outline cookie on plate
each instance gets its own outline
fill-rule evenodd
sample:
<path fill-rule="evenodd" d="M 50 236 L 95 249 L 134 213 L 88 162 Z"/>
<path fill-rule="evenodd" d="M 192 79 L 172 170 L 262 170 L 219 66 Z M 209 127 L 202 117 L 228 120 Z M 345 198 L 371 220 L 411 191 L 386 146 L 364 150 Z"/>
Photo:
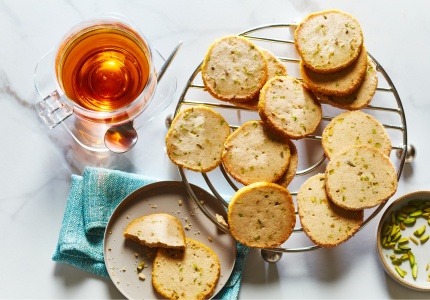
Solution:
<path fill-rule="evenodd" d="M 264 126 L 262 121 L 258 120 L 253 120 L 246 122 L 233 132 L 227 139 L 224 145 L 224 151 L 222 155 L 222 161 L 226 172 L 239 182 L 245 185 L 260 181 L 273 182 L 277 181 L 284 173 L 287 169 L 290 159 L 290 150 L 288 141 L 285 139 L 280 139 L 270 134 Z"/>
<path fill-rule="evenodd" d="M 307 68 L 316 72 L 323 73 L 329 73 L 338 71 L 352 64 L 357 58 L 362 49 L 363 41 L 363 36 L 361 27 L 359 23 L 354 17 L 347 13 L 337 10 L 327 10 L 309 14 L 298 26 L 294 34 L 295 45 L 298 52 Z"/>
<path fill-rule="evenodd" d="M 302 61 L 300 64 L 300 71 L 306 86 L 313 91 L 327 95 L 342 96 L 350 94 L 358 88 L 363 81 L 367 70 L 368 55 L 363 45 L 362 53 L 360 52 L 359 56 L 355 62 L 349 66 L 333 73 L 325 74 L 313 71 L 305 66 Z"/>
<path fill-rule="evenodd" d="M 224 147 L 224 143 L 230 132 L 229 124 L 226 121 L 219 113 L 205 106 L 195 106 L 183 110 L 179 112 L 172 122 L 165 139 L 167 153 L 171 161 L 175 164 L 190 170 L 201 172 L 208 172 L 216 168 L 221 162 L 221 158 Z"/>
<path fill-rule="evenodd" d="M 322 134 L 322 146 L 325 153 L 329 159 L 338 152 L 346 147 L 357 145 L 367 145 L 376 148 L 389 157 L 391 150 L 391 142 L 390 138 L 382 124 L 374 117 L 361 111 L 357 110 L 358 111 L 347 111 L 333 118 L 327 125 Z"/>
<path fill-rule="evenodd" d="M 187 237 L 185 249 L 171 249 L 159 248 L 154 259 L 152 274 L 152 282 L 155 289 L 164 297 L 168 299 L 205 299 L 212 295 L 220 275 L 220 263 L 216 254 L 207 246 L 202 243 Z"/>
<path fill-rule="evenodd" d="M 355 210 L 359 210 L 376 206 L 389 199 L 397 191 L 397 179 L 395 167 L 387 156 L 380 151 L 372 147 L 364 145 L 354 146 L 342 150 L 334 155 L 326 166 L 325 177 L 326 191 L 329 198 L 337 205 L 346 209 Z"/>
<path fill-rule="evenodd" d="M 346 241 L 354 235 L 360 228 L 363 222 L 364 214 L 363 210 L 354 211 L 344 209 L 336 205 L 327 197 L 325 185 L 325 174 L 317 174 L 307 179 L 298 192 L 297 197 L 298 212 L 301 224 L 306 235 L 317 245 L 323 247 L 334 247 Z"/>
<path fill-rule="evenodd" d="M 292 140 L 288 140 L 290 151 L 290 161 L 286 172 L 284 172 L 284 173 L 280 179 L 275 182 L 283 187 L 287 187 L 294 178 L 295 177 L 298 165 L 298 161 L 299 157 L 298 155 L 297 148 Z"/>
<path fill-rule="evenodd" d="M 232 35 L 223 37 L 217 40 L 209 47 L 201 67 L 202 78 L 206 90 L 214 97 L 220 100 L 241 102 L 251 100 L 256 95 L 267 80 L 268 69 L 266 60 L 261 50 L 245 37 Z"/>
<path fill-rule="evenodd" d="M 230 227 L 231 233 L 236 240 L 243 244 L 251 247 L 264 248 L 270 248 L 279 246 L 287 240 L 293 231 L 296 221 L 293 200 L 288 190 L 274 183 L 262 182 L 257 182 L 239 189 L 233 196 L 229 204 L 228 213 L 228 222 Z"/>
<path fill-rule="evenodd" d="M 185 234 L 184 229 L 180 221 L 175 217 L 171 215 L 163 213 L 156 213 L 143 216 L 130 222 L 123 232 L 124 237 L 149 247 L 178 248 L 185 248 Z"/>
<path fill-rule="evenodd" d="M 286 138 L 299 139 L 311 134 L 317 127 L 321 120 L 322 116 L 321 106 L 313 94 L 299 81 L 296 78 L 288 76 L 276 76 L 268 81 L 261 90 L 260 95 L 259 108 L 258 112 L 265 125 L 278 134 Z"/>

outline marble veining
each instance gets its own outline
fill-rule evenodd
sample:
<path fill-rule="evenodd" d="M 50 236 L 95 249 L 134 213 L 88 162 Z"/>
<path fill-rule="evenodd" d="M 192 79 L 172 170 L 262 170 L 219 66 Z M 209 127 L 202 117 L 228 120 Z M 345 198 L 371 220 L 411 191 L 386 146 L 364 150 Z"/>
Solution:
<path fill-rule="evenodd" d="M 44 0 L 0 0 L 0 216 L 0 261 L 3 270 L 0 274 L 0 298 L 123 298 L 111 282 L 66 265 L 54 263 L 51 259 L 59 233 L 72 174 L 80 174 L 87 165 L 123 170 L 163 180 L 180 180 L 179 174 L 167 157 L 164 147 L 165 119 L 173 110 L 185 84 L 213 40 L 223 35 L 237 33 L 263 24 L 292 22 L 314 11 L 336 8 L 352 13 L 362 24 L 367 49 L 375 56 L 389 74 L 400 95 L 405 109 L 408 131 L 408 141 L 417 148 L 417 156 L 414 162 L 405 166 L 396 195 L 392 199 L 409 192 L 430 189 L 429 177 L 430 157 L 427 153 L 430 143 L 426 135 L 430 125 L 430 104 L 427 90 L 430 65 L 429 22 L 428 13 L 430 5 L 427 1 L 355 1 L 280 0 L 260 1 L 242 1 L 152 0 L 148 1 Z M 167 55 L 181 39 L 184 44 L 168 71 L 175 75 L 178 87 L 173 103 L 155 119 L 144 127 L 135 148 L 125 154 L 93 153 L 82 148 L 74 141 L 61 125 L 49 131 L 39 119 L 33 105 L 40 98 L 33 85 L 34 68 L 42 55 L 57 45 L 62 36 L 75 24 L 84 19 L 98 16 L 107 12 L 118 12 L 130 17 L 163 55 Z M 259 251 L 252 250 L 246 264 L 240 295 L 240 299 L 283 298 L 409 298 L 426 299 L 429 295 L 405 289 L 387 277 L 378 262 L 374 246 L 378 216 L 351 240 L 335 249 L 328 249 L 305 253 L 285 254 L 279 263 L 270 266 L 261 259 Z"/>

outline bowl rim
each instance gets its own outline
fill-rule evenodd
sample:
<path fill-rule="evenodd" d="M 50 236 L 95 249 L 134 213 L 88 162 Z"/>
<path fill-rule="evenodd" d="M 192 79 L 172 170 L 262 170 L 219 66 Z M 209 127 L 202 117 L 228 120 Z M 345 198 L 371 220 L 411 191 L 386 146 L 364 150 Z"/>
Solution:
<path fill-rule="evenodd" d="M 385 220 L 391 211 L 400 203 L 407 200 L 413 200 L 409 198 L 417 196 L 426 196 L 430 199 L 430 190 L 420 190 L 405 194 L 399 197 L 395 200 L 386 208 L 379 221 L 377 229 L 377 236 L 376 241 L 378 256 L 380 261 L 384 268 L 385 272 L 389 274 L 394 280 L 409 288 L 419 291 L 430 291 L 430 282 L 427 288 L 420 285 L 416 284 L 401 277 L 397 273 L 393 271 L 385 257 L 385 255 L 382 251 L 382 246 L 380 242 L 381 234 L 381 229 L 383 225 Z"/>

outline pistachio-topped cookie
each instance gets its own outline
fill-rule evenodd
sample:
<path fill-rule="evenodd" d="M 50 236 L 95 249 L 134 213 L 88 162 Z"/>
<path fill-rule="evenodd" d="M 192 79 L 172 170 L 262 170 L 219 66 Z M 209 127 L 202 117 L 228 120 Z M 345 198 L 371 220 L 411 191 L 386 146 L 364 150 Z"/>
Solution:
<path fill-rule="evenodd" d="M 288 140 L 284 139 L 280 139 L 270 134 L 264 126 L 262 121 L 258 120 L 252 120 L 246 122 L 233 132 L 227 139 L 224 145 L 225 147 L 222 157 L 222 161 L 226 171 L 236 180 L 245 185 L 261 181 L 270 182 L 274 182 L 281 178 L 281 177 L 287 169 L 290 159 L 290 152 Z"/>
<path fill-rule="evenodd" d="M 187 300 L 192 299 L 206 299 L 212 295 L 214 291 L 220 275 L 220 261 L 214 251 L 204 244 L 190 238 L 186 238 L 186 245 L 185 249 L 173 249 L 159 248 L 154 259 L 152 274 L 152 282 L 155 289 L 165 298 L 178 300 L 181 299 Z"/>
<path fill-rule="evenodd" d="M 230 132 L 229 124 L 226 121 L 219 113 L 205 106 L 193 106 L 185 109 L 179 112 L 172 122 L 165 139 L 167 153 L 171 161 L 175 164 L 190 170 L 202 172 L 209 172 L 218 166 L 221 162 L 221 158 L 224 147 L 224 143 Z"/>
<path fill-rule="evenodd" d="M 154 213 L 152 214 L 148 214 L 141 217 L 130 222 L 124 230 L 123 234 L 126 239 L 132 240 L 146 246 L 151 247 L 178 248 L 185 248 L 185 233 L 181 222 L 175 217 L 171 215 L 163 213 Z"/>
<path fill-rule="evenodd" d="M 267 80 L 268 69 L 265 57 L 260 49 L 245 37 L 232 35 L 220 38 L 211 45 L 205 56 L 201 69 L 203 82 L 206 90 L 214 97 L 221 100 L 242 102 L 251 100 L 254 96 L 258 94 L 261 88 Z"/>
<path fill-rule="evenodd" d="M 257 182 L 239 189 L 234 195 L 229 203 L 228 216 L 228 221 L 232 235 L 241 243 L 248 246 L 265 248 L 276 247 L 285 242 L 292 233 L 296 220 L 293 201 L 291 196 L 288 190 L 274 183 L 262 182 Z"/>
<path fill-rule="evenodd" d="M 350 94 L 356 90 L 364 80 L 366 74 L 368 58 L 368 55 L 363 46 L 363 49 L 356 61 L 347 67 L 338 71 L 332 73 L 326 74 L 316 72 L 308 68 L 302 61 L 300 65 L 300 71 L 306 86 L 314 92 L 318 92 L 327 95 L 343 96 Z"/>
<path fill-rule="evenodd" d="M 288 72 L 286 66 L 270 51 L 266 49 L 262 48 L 259 49 L 263 52 L 264 57 L 266 58 L 268 69 L 268 79 L 272 78 L 276 76 L 287 76 Z"/>
<path fill-rule="evenodd" d="M 279 180 L 276 181 L 276 183 L 284 187 L 287 187 L 294 178 L 295 177 L 299 161 L 299 157 L 297 149 L 293 141 L 289 140 L 288 140 L 290 151 L 290 161 L 287 169 Z"/>
<path fill-rule="evenodd" d="M 360 228 L 363 222 L 364 215 L 363 210 L 353 211 L 342 208 L 336 205 L 327 197 L 325 185 L 325 178 L 324 174 L 317 174 L 307 179 L 298 192 L 297 197 L 298 212 L 301 224 L 306 235 L 316 244 L 322 247 L 334 247 L 346 241 L 354 235 Z"/>
<path fill-rule="evenodd" d="M 359 146 L 353 146 L 342 150 L 334 155 L 326 166 L 325 177 L 326 191 L 329 198 L 337 205 L 346 209 L 355 210 L 359 210 L 376 206 L 389 199 L 397 191 L 397 179 L 395 167 L 388 157 L 380 151 L 370 146 L 363 145 Z"/>
<path fill-rule="evenodd" d="M 268 81 L 264 86 L 260 93 L 259 109 L 258 111 L 261 118 L 267 127 L 279 134 L 287 138 L 295 139 L 299 139 L 312 133 L 316 128 L 320 122 L 322 115 L 321 106 L 314 95 L 299 81 L 296 78 L 288 76 L 276 76 Z"/>
<path fill-rule="evenodd" d="M 271 52 L 268 49 L 260 48 L 264 55 L 265 56 L 268 68 L 268 76 L 267 80 L 276 76 L 285 76 L 288 74 L 286 66 Z M 245 102 L 241 101 L 235 101 L 233 100 L 227 101 L 239 107 L 254 111 L 258 111 L 259 93 L 250 100 Z"/>
<path fill-rule="evenodd" d="M 343 148 L 355 145 L 367 145 L 375 148 L 381 151 L 386 155 L 389 156 L 392 148 L 390 138 L 382 124 L 374 117 L 361 111 L 347 111 L 333 118 L 325 128 L 322 135 L 322 146 L 326 155 L 329 159 Z"/>
<path fill-rule="evenodd" d="M 326 10 L 310 14 L 299 24 L 295 32 L 295 45 L 298 52 L 307 68 L 320 73 L 328 73 L 340 70 L 352 64 L 357 58 L 362 49 L 363 41 L 363 36 L 360 24 L 354 17 L 347 13 L 337 10 Z"/>
<path fill-rule="evenodd" d="M 378 78 L 376 66 L 375 62 L 368 56 L 367 69 L 363 81 L 358 88 L 351 93 L 343 96 L 334 96 L 326 95 L 319 93 L 315 93 L 318 98 L 323 102 L 342 109 L 353 110 L 358 110 L 366 107 L 371 101 L 376 91 L 378 84 Z"/>

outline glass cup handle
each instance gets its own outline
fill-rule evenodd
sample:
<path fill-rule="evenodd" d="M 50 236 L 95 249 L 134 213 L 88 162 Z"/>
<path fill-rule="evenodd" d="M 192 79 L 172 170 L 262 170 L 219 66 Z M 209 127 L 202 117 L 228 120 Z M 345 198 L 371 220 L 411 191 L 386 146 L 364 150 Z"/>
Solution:
<path fill-rule="evenodd" d="M 59 91 L 54 91 L 46 97 L 35 104 L 36 111 L 37 111 L 39 116 L 50 129 L 55 127 L 64 120 L 69 117 L 73 113 L 73 109 L 68 105 L 60 102 L 59 100 L 61 97 L 58 92 Z"/>

